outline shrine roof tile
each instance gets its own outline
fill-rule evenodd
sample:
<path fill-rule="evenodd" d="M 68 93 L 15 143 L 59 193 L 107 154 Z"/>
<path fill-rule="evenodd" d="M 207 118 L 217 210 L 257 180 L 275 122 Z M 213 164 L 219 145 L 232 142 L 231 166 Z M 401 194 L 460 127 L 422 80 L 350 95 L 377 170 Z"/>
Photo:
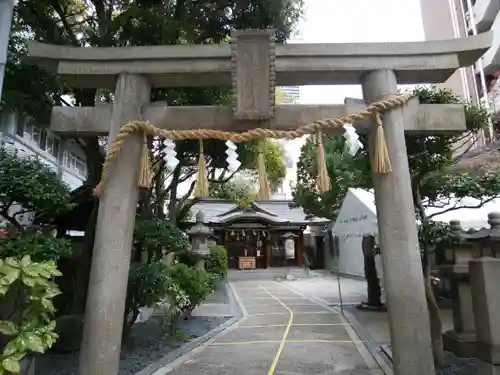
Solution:
<path fill-rule="evenodd" d="M 194 222 L 196 213 L 201 210 L 205 213 L 205 223 L 211 223 L 223 222 L 234 219 L 241 215 L 256 219 L 261 218 L 269 220 L 278 223 L 294 223 L 308 225 L 322 224 L 331 222 L 327 219 L 306 215 L 301 207 L 297 206 L 290 200 L 276 200 L 256 201 L 252 203 L 253 210 L 248 211 L 237 211 L 238 206 L 235 204 L 226 200 L 211 198 L 203 198 L 193 205 L 191 212 L 190 222 Z"/>

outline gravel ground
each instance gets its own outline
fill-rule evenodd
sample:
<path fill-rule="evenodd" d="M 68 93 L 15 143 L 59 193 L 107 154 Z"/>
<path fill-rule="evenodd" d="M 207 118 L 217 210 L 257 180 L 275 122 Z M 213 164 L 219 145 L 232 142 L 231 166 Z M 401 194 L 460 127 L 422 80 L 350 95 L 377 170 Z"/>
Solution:
<path fill-rule="evenodd" d="M 451 352 L 445 351 L 445 365 L 437 371 L 441 375 L 478 375 L 477 360 L 474 358 L 464 358 L 458 357 Z M 390 345 L 386 346 L 390 349 Z"/>
<path fill-rule="evenodd" d="M 119 375 L 132 375 L 160 359 L 171 351 L 181 347 L 191 340 L 203 335 L 227 321 L 229 317 L 193 317 L 187 320 L 181 320 L 178 327 L 179 337 L 170 337 L 162 324 L 160 318 L 153 317 L 147 321 L 135 325 L 129 338 L 122 348 Z M 48 353 L 36 358 L 36 375 L 77 375 L 79 353 L 60 354 L 56 353 Z M 224 284 L 221 284 L 217 291 L 208 298 L 206 302 L 213 303 L 227 303 L 229 299 Z M 185 354 L 181 352 L 179 356 Z"/>

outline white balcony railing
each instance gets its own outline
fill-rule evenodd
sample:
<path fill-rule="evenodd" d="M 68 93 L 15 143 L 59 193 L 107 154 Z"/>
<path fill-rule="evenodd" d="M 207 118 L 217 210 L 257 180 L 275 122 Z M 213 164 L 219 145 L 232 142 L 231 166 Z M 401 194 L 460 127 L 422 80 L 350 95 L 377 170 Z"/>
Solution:
<path fill-rule="evenodd" d="M 477 0 L 474 5 L 472 10 L 474 17 L 473 17 L 476 24 L 477 31 L 480 32 L 486 31 L 490 29 L 497 15 L 500 10 L 500 0 Z"/>

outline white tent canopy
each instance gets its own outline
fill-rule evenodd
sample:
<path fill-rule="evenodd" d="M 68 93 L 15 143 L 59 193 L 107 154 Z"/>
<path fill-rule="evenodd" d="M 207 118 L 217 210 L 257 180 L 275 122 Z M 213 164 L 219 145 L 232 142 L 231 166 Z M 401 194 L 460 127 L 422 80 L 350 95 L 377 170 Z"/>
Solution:
<path fill-rule="evenodd" d="M 481 201 L 474 198 L 467 197 L 460 199 L 453 199 L 447 200 L 445 204 L 439 207 L 430 207 L 425 210 L 427 215 L 433 215 L 432 220 L 443 222 L 449 222 L 452 220 L 459 220 L 464 229 L 480 229 L 489 226 L 487 217 L 489 213 L 496 211 L 500 213 L 500 198 L 494 199 L 478 208 L 469 208 L 480 205 Z M 372 211 L 376 213 L 375 199 L 373 191 L 356 188 L 348 190 L 353 194 Z M 441 214 L 435 215 L 437 213 L 445 211 L 455 207 L 461 207 Z"/>
<path fill-rule="evenodd" d="M 334 259 L 339 272 L 349 274 L 363 274 L 363 258 L 361 246 L 362 237 L 366 235 L 378 235 L 375 199 L 373 191 L 361 189 L 349 189 L 341 208 L 333 229 L 333 234 L 338 237 L 338 259 Z M 480 229 L 488 226 L 487 217 L 490 212 L 500 211 L 500 198 L 484 204 L 481 208 L 465 208 L 478 205 L 479 201 L 472 198 L 466 198 L 459 200 L 452 200 L 442 207 L 426 209 L 426 215 L 432 215 L 454 207 L 463 207 L 431 217 L 434 221 L 447 222 L 454 220 L 459 220 L 463 229 Z"/>

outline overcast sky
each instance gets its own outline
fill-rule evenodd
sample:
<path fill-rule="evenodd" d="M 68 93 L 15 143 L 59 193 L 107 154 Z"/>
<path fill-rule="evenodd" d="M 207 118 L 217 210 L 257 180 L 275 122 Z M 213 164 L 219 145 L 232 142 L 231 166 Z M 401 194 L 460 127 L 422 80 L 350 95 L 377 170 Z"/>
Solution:
<path fill-rule="evenodd" d="M 420 12 L 420 0 L 305 0 L 305 16 L 300 25 L 297 36 L 292 39 L 291 43 L 333 43 L 419 41 L 424 40 L 424 35 Z M 343 103 L 345 97 L 361 97 L 361 90 L 359 86 L 307 86 L 300 89 L 301 104 L 320 104 Z M 300 153 L 300 147 L 303 141 L 299 139 L 289 143 L 287 151 L 294 161 L 298 160 Z M 287 183 L 296 178 L 296 169 L 288 169 L 286 181 L 287 195 L 291 198 Z"/>
<path fill-rule="evenodd" d="M 306 4 L 305 17 L 299 28 L 299 32 L 292 42 L 307 43 L 391 42 L 420 41 L 424 40 L 424 34 L 420 12 L 420 0 L 305 0 Z M 344 97 L 356 97 L 361 98 L 361 88 L 357 86 L 303 86 L 300 90 L 300 104 L 321 104 L 344 103 Z M 303 142 L 302 138 L 288 143 L 287 151 L 292 159 L 296 162 L 300 155 L 300 147 Z M 286 180 L 287 195 L 291 195 L 287 183 L 296 179 L 296 169 L 289 169 Z"/>

